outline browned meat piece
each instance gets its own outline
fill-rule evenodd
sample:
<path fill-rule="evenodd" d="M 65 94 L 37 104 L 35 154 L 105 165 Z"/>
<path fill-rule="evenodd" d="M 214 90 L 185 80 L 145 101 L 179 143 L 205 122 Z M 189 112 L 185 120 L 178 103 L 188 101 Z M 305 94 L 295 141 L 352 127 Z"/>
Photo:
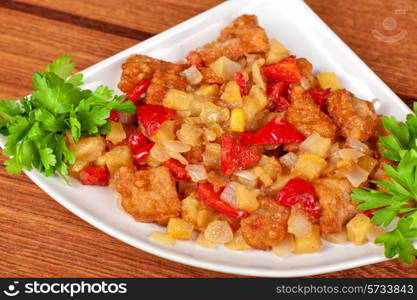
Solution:
<path fill-rule="evenodd" d="M 185 78 L 179 74 L 181 72 L 188 66 L 184 64 L 175 64 L 155 59 L 142 55 L 132 55 L 122 66 L 122 73 L 121 80 L 118 87 L 124 92 L 127 92 L 133 89 L 135 85 L 143 79 L 151 79 L 151 82 L 148 88 L 147 95 L 144 101 L 149 104 L 161 104 L 167 90 L 173 88 L 181 90 L 185 90 L 187 83 Z"/>
<path fill-rule="evenodd" d="M 350 195 L 352 187 L 346 179 L 326 178 L 316 179 L 313 183 L 319 200 L 321 210 L 320 225 L 321 231 L 323 234 L 336 233 L 341 232 L 342 226 L 352 218 L 357 212 L 356 207 L 356 203 L 350 199 Z"/>
<path fill-rule="evenodd" d="M 390 160 L 383 157 L 380 157 L 378 161 L 378 164 L 374 171 L 374 172 L 371 173 L 371 177 L 373 180 L 377 180 L 381 181 L 384 180 L 388 181 L 391 179 L 390 178 L 387 174 L 384 168 L 385 165 L 387 164 L 392 166 L 394 167 L 398 164 L 395 162 Z M 384 188 L 378 187 L 377 188 L 377 189 L 382 191 L 386 191 Z"/>
<path fill-rule="evenodd" d="M 121 195 L 121 201 L 122 207 L 138 221 L 143 222 L 155 222 L 165 226 L 170 218 L 180 216 L 181 204 L 177 194 L 175 182 L 167 168 L 162 166 L 160 167 L 136 171 L 132 168 L 124 167 L 120 168 L 119 175 L 114 182 L 117 190 Z"/>
<path fill-rule="evenodd" d="M 312 65 L 307 59 L 303 58 L 297 58 L 296 62 L 297 64 L 297 66 L 300 71 L 302 77 L 307 80 L 307 82 L 309 86 L 309 88 L 313 88 L 317 86 L 317 82 L 312 73 L 313 70 L 313 66 Z"/>
<path fill-rule="evenodd" d="M 211 63 L 221 56 L 225 56 L 233 60 L 236 60 L 245 55 L 251 53 L 265 53 L 269 48 L 269 42 L 264 29 L 260 27 L 256 16 L 252 15 L 242 15 L 236 19 L 227 27 L 222 30 L 220 35 L 215 42 L 209 43 L 197 50 L 206 64 Z"/>
<path fill-rule="evenodd" d="M 328 115 L 321 111 L 320 107 L 316 104 L 308 94 L 309 93 L 304 93 L 304 89 L 299 85 L 295 85 L 291 91 L 291 103 L 286 114 L 286 118 L 294 127 L 305 135 L 308 136 L 315 132 L 324 137 L 334 139 L 336 131 L 336 125 L 332 121 Z"/>
<path fill-rule="evenodd" d="M 327 106 L 328 112 L 338 126 L 340 130 L 341 135 L 346 138 L 350 137 L 361 141 L 365 141 L 373 135 L 375 129 L 378 124 L 378 118 L 373 107 L 372 103 L 356 98 L 349 92 L 345 90 L 339 90 L 334 92 L 328 97 Z"/>
<path fill-rule="evenodd" d="M 244 239 L 249 245 L 255 248 L 266 250 L 275 245 L 285 238 L 287 231 L 287 222 L 289 217 L 290 211 L 288 208 L 277 203 L 273 198 L 265 197 L 259 197 L 260 207 L 248 217 L 242 220 L 241 221 L 241 228 Z"/>

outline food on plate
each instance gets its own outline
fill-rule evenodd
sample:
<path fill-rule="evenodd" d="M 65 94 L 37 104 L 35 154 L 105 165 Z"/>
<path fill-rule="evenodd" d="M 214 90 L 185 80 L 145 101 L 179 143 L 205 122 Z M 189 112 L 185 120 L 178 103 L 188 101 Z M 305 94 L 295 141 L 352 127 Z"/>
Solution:
<path fill-rule="evenodd" d="M 378 117 L 371 102 L 360 99 L 344 88 L 334 72 L 314 72 L 313 65 L 305 58 L 297 57 L 276 39 L 269 39 L 254 15 L 242 15 L 224 28 L 217 39 L 189 52 L 183 61 L 169 62 L 139 54 L 131 55 L 123 64 L 119 88 L 126 96 L 113 96 L 113 91 L 103 86 L 93 91 L 81 89 L 82 75 L 69 75 L 74 66 L 68 56 L 57 59 L 42 73 L 35 73 L 33 94 L 19 102 L 0 102 L 0 131 L 8 137 L 4 154 L 10 157 L 6 162 L 7 171 L 14 173 L 35 168 L 48 176 L 55 174 L 77 178 L 85 185 L 110 186 L 116 190 L 124 210 L 139 222 L 154 222 L 166 228 L 166 232 L 153 232 L 149 240 L 166 245 L 173 245 L 180 240 L 195 240 L 202 247 L 213 248 L 219 245 L 238 251 L 253 249 L 270 250 L 277 255 L 313 253 L 320 250 L 324 240 L 334 243 L 349 242 L 357 246 L 369 241 L 385 244 L 387 257 L 398 255 L 404 262 L 411 262 L 417 253 L 411 242 L 417 235 L 416 169 L 417 165 L 417 118 L 410 114 L 405 123 L 397 122 L 393 117 Z M 386 232 L 376 225 L 388 226 L 398 214 L 399 218 L 396 229 Z"/>

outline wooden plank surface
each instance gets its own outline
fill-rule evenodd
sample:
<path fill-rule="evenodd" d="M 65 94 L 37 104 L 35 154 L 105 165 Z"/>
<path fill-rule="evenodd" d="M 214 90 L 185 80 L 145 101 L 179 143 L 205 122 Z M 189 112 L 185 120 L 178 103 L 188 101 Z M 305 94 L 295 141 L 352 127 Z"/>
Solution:
<path fill-rule="evenodd" d="M 36 0 L 8 1 L 0 0 L 0 38 L 2 42 L 0 49 L 1 70 L 0 75 L 0 98 L 17 98 L 28 94 L 31 89 L 30 79 L 34 70 L 38 70 L 55 57 L 65 54 L 74 54 L 79 62 L 78 69 L 82 69 L 195 15 L 221 2 L 217 0 L 202 1 L 194 0 L 158 0 L 154 1 L 124 0 L 122 7 L 117 0 L 76 0 L 70 1 Z M 60 277 L 203 277 L 234 276 L 181 265 L 143 252 L 106 235 L 78 218 L 54 201 L 23 175 L 17 176 L 8 175 L 2 166 L 0 170 L 0 183 L 3 191 L 0 196 L 0 276 Z M 416 0 L 381 1 L 377 0 L 345 1 L 308 0 L 307 2 L 338 35 L 399 95 L 404 99 L 416 99 L 417 73 Z M 388 262 L 322 275 L 318 277 L 417 277 L 417 264 L 406 266 L 395 260 Z M 372 28 L 388 36 L 403 30 L 407 31 L 406 37 L 394 43 L 383 42 L 373 37 Z M 397 21 L 397 27 L 391 30 L 384 29 L 383 20 L 393 16 Z M 396 14 L 395 10 L 405 10 L 406 14 Z"/>

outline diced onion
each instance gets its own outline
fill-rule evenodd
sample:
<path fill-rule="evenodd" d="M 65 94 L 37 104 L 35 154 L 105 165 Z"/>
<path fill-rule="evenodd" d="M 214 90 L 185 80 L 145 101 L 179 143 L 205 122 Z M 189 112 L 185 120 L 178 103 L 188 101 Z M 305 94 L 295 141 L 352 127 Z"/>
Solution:
<path fill-rule="evenodd" d="M 248 180 L 255 180 L 257 179 L 257 175 L 252 171 L 248 170 L 242 170 L 234 173 L 234 175 L 235 175 L 241 178 Z"/>
<path fill-rule="evenodd" d="M 346 174 L 346 177 L 354 187 L 358 187 L 359 186 L 368 179 L 369 174 L 370 173 L 366 171 L 358 166 L 355 166 L 351 171 Z"/>
<path fill-rule="evenodd" d="M 163 146 L 159 143 L 155 143 L 155 144 L 150 151 L 150 154 L 152 158 L 159 162 L 163 162 L 169 159 L 169 156 L 164 146 Z"/>
<path fill-rule="evenodd" d="M 306 236 L 309 235 L 312 229 L 312 224 L 307 216 L 296 208 L 292 208 L 291 210 L 291 214 L 288 220 L 288 232 L 294 234 L 296 237 L 301 238 Z"/>
<path fill-rule="evenodd" d="M 355 139 L 351 138 L 347 138 L 346 141 L 347 145 L 351 148 L 364 153 L 365 152 L 370 148 L 365 144 Z"/>
<path fill-rule="evenodd" d="M 188 83 L 192 85 L 196 85 L 200 83 L 203 78 L 202 74 L 200 72 L 197 68 L 197 67 L 194 65 L 180 73 L 183 76 L 187 79 Z"/>
<path fill-rule="evenodd" d="M 373 224 L 372 224 L 370 229 L 365 234 L 367 238 L 370 242 L 374 242 L 377 237 L 385 233 L 384 229 L 380 227 Z"/>
<path fill-rule="evenodd" d="M 287 234 L 284 240 L 283 240 L 276 245 L 272 247 L 272 250 L 275 255 L 280 256 L 284 256 L 289 254 L 295 249 L 295 245 L 294 238 L 292 234 Z"/>
<path fill-rule="evenodd" d="M 237 182 L 230 182 L 223 190 L 221 194 L 220 193 L 220 198 L 224 201 L 230 204 L 231 206 L 236 207 L 237 207 L 237 202 L 236 191 L 238 184 Z"/>
<path fill-rule="evenodd" d="M 119 122 L 123 124 L 132 124 L 136 122 L 137 118 L 136 114 L 131 114 L 120 112 L 118 112 L 119 118 Z"/>
<path fill-rule="evenodd" d="M 224 69 L 223 71 L 224 79 L 229 80 L 230 80 L 234 78 L 234 74 L 240 71 L 241 69 L 241 65 L 238 63 L 234 61 L 229 59 L 225 59 L 224 62 Z"/>
<path fill-rule="evenodd" d="M 281 163 L 282 164 L 289 169 L 295 168 L 294 167 L 298 159 L 297 155 L 296 154 L 292 152 L 288 152 L 288 153 L 280 157 L 280 159 L 279 159 Z"/>
<path fill-rule="evenodd" d="M 259 59 L 253 63 L 252 68 L 252 78 L 254 83 L 258 86 L 264 90 L 266 90 L 266 84 L 264 80 L 263 79 L 260 69 L 261 66 L 264 65 L 265 61 L 264 59 Z"/>
<path fill-rule="evenodd" d="M 191 147 L 188 145 L 178 141 L 174 141 L 168 140 L 167 141 L 163 141 L 163 144 L 168 152 L 175 152 L 182 153 L 187 152 L 191 150 Z"/>
<path fill-rule="evenodd" d="M 339 150 L 339 157 L 345 160 L 356 160 L 364 155 L 363 153 L 358 151 L 354 149 L 349 148 L 346 148 Z"/>
<path fill-rule="evenodd" d="M 338 244 L 343 243 L 347 241 L 347 234 L 346 230 L 344 230 L 338 233 L 324 234 L 323 233 L 322 237 L 329 242 Z"/>
<path fill-rule="evenodd" d="M 184 156 L 177 152 L 169 152 L 169 157 L 173 158 L 177 160 L 183 164 L 184 165 L 188 165 L 188 161 L 187 160 Z"/>
<path fill-rule="evenodd" d="M 199 164 L 189 164 L 185 167 L 192 181 L 197 182 L 208 179 L 207 178 L 207 174 L 206 170 L 204 166 Z"/>

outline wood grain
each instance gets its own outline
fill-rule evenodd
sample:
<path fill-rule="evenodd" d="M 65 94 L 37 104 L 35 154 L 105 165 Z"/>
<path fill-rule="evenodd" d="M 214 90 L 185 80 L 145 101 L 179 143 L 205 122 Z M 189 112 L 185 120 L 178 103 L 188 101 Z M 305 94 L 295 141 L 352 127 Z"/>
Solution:
<path fill-rule="evenodd" d="M 74 54 L 79 62 L 78 69 L 82 69 L 135 44 L 142 39 L 166 29 L 221 2 L 217 0 L 200 1 L 196 0 L 169 0 L 141 1 L 125 0 L 122 5 L 116 0 L 63 1 L 42 0 L 0 1 L 0 39 L 2 43 L 0 50 L 0 98 L 17 98 L 28 94 L 31 89 L 30 79 L 34 70 L 42 69 L 51 59 L 64 54 Z M 25 277 L 235 277 L 229 275 L 186 266 L 151 255 L 127 245 L 101 232 L 66 210 L 42 191 L 24 175 L 14 176 L 8 175 L 2 166 L 0 170 L 0 257 L 0 277 L 20 276 Z M 381 1 L 375 0 L 335 1 L 307 0 L 308 4 L 365 60 L 403 99 L 417 98 L 415 87 L 417 83 L 416 73 L 417 47 L 415 30 L 416 26 L 416 1 L 410 0 Z M 417 263 L 407 266 L 395 260 L 348 270 L 321 275 L 317 277 L 417 277 Z M 380 26 L 385 17 L 392 16 L 395 9 L 407 9 L 407 15 L 395 16 L 398 22 L 398 30 L 403 29 L 408 31 L 406 38 L 396 43 L 388 44 L 376 40 L 369 31 L 374 28 L 391 35 Z"/>

